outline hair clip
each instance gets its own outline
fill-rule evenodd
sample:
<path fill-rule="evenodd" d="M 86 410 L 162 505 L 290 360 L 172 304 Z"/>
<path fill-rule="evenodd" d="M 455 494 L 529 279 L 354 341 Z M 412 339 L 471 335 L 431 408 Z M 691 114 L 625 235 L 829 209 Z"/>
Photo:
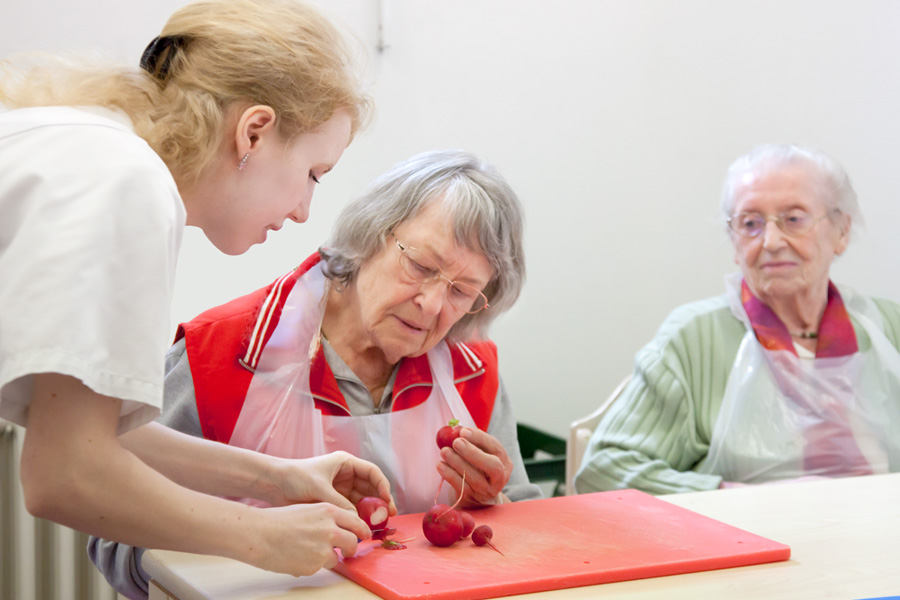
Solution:
<path fill-rule="evenodd" d="M 182 48 L 186 40 L 185 36 L 159 36 L 153 39 L 143 52 L 140 62 L 140 67 L 148 72 L 159 80 L 164 82 L 167 78 L 171 61 L 175 54 L 175 50 Z"/>

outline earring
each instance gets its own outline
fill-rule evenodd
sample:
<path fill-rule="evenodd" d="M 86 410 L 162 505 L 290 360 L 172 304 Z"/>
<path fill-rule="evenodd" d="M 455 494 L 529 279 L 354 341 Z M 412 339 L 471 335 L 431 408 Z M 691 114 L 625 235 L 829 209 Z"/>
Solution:
<path fill-rule="evenodd" d="M 249 158 L 250 154 L 248 151 L 242 158 L 237 166 L 238 170 L 243 170 L 245 167 Z"/>

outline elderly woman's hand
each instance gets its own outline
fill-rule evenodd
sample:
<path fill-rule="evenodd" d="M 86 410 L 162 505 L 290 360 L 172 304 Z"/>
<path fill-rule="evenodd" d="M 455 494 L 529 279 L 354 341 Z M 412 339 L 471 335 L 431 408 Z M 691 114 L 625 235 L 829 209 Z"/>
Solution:
<path fill-rule="evenodd" d="M 462 486 L 463 473 L 465 473 L 465 483 L 464 496 L 459 506 L 469 508 L 496 504 L 509 501 L 501 492 L 512 474 L 513 464 L 501 443 L 494 437 L 478 429 L 463 428 L 459 437 L 453 442 L 452 446 L 441 450 L 442 461 L 437 464 L 438 473 L 456 490 L 457 498 Z"/>

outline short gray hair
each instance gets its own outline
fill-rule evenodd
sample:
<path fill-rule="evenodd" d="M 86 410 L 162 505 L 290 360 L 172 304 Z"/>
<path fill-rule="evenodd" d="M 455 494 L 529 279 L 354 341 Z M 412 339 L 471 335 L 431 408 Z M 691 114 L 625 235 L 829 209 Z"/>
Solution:
<path fill-rule="evenodd" d="M 440 201 L 449 213 L 456 241 L 459 245 L 484 254 L 494 274 L 484 290 L 491 307 L 476 314 L 465 314 L 449 331 L 448 338 L 462 340 L 486 335 L 489 324 L 515 303 L 525 282 L 525 265 L 523 243 L 524 211 L 514 191 L 496 170 L 471 153 L 458 150 L 444 150 L 421 153 L 403 161 L 378 178 L 364 195 L 348 205 L 339 216 L 327 243 L 319 249 L 325 275 L 346 284 L 351 282 L 363 264 L 382 248 L 389 234 L 400 224 L 414 217 L 431 202 Z"/>
<path fill-rule="evenodd" d="M 735 160 L 728 169 L 721 197 L 721 209 L 725 219 L 731 218 L 734 209 L 735 197 L 740 178 L 747 173 L 759 173 L 791 165 L 801 165 L 807 167 L 812 174 L 816 175 L 823 192 L 821 199 L 827 208 L 837 210 L 851 217 L 851 229 L 855 223 L 862 223 L 862 216 L 859 206 L 857 195 L 844 168 L 835 160 L 821 151 L 797 145 L 789 144 L 782 145 L 766 144 L 754 148 L 749 152 Z"/>

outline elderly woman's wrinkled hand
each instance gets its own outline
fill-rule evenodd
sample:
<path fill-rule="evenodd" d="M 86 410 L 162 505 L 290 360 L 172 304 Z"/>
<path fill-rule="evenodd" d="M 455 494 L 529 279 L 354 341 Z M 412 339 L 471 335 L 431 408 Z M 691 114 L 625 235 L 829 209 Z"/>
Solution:
<path fill-rule="evenodd" d="M 452 446 L 441 450 L 442 461 L 438 463 L 437 468 L 442 478 L 453 487 L 458 495 L 463 485 L 463 473 L 465 473 L 464 493 L 460 506 L 470 508 L 491 505 L 509 501 L 503 496 L 502 491 L 511 476 L 513 465 L 502 444 L 494 437 L 478 429 L 463 428 L 459 438 L 454 441 Z"/>

